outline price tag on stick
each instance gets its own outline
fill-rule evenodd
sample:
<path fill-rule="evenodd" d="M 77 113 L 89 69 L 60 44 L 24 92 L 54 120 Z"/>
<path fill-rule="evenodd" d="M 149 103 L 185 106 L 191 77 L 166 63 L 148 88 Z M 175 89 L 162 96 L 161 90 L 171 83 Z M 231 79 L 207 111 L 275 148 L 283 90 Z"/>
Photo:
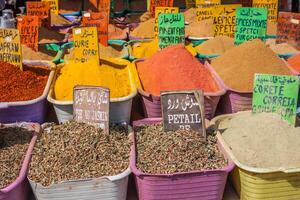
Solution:
<path fill-rule="evenodd" d="M 290 124 L 295 125 L 296 117 L 297 103 L 299 88 L 299 78 L 295 76 L 280 75 L 260 74 L 255 74 L 254 84 L 253 95 L 252 109 L 253 113 L 269 112 L 274 113 L 279 113 L 283 119 L 287 120 Z"/>
<path fill-rule="evenodd" d="M 82 122 L 93 125 L 104 130 L 108 135 L 109 131 L 109 107 L 110 93 L 109 89 L 103 87 L 85 86 L 75 86 L 74 89 L 74 97 L 73 112 L 74 120 L 79 121 L 77 122 Z"/>
<path fill-rule="evenodd" d="M 164 48 L 170 45 L 179 44 L 184 44 L 185 42 L 185 23 L 184 16 L 181 12 L 180 14 L 160 14 L 158 18 L 158 22 L 159 46 L 160 48 Z"/>
<path fill-rule="evenodd" d="M 39 25 L 42 26 L 50 27 L 51 23 L 50 7 L 50 3 L 48 2 L 43 2 L 31 1 L 27 1 L 26 4 L 27 16 L 38 16 L 39 18 Z"/>
<path fill-rule="evenodd" d="M 21 44 L 23 44 L 33 49 L 33 50 L 38 51 L 38 43 L 39 25 L 39 18 L 36 16 L 19 16 L 17 19 L 17 25 L 20 35 L 21 40 Z"/>
<path fill-rule="evenodd" d="M 267 10 L 263 8 L 249 8 L 241 7 L 236 9 L 236 25 L 235 40 L 235 44 L 239 45 L 246 41 L 251 40 L 257 38 L 262 39 L 260 40 L 265 41 L 266 37 L 267 25 Z"/>
<path fill-rule="evenodd" d="M 168 91 L 164 92 L 161 92 L 161 103 L 164 128 L 165 131 L 175 131 L 179 129 L 192 130 L 198 132 L 206 138 L 205 120 L 204 103 L 204 99 L 202 91 Z"/>
<path fill-rule="evenodd" d="M 50 8 L 51 12 L 52 12 L 57 15 L 59 14 L 59 7 L 58 0 L 42 0 L 42 2 L 49 2 L 50 6 Z"/>
<path fill-rule="evenodd" d="M 74 51 L 75 62 L 87 63 L 98 64 L 99 66 L 99 52 L 98 39 L 97 28 L 95 27 L 83 27 L 81 28 L 73 28 Z"/>
<path fill-rule="evenodd" d="M 8 29 L 0 28 L 0 60 L 6 62 L 10 63 L 17 66 L 22 70 L 22 52 L 21 48 L 20 37 L 18 29 Z"/>

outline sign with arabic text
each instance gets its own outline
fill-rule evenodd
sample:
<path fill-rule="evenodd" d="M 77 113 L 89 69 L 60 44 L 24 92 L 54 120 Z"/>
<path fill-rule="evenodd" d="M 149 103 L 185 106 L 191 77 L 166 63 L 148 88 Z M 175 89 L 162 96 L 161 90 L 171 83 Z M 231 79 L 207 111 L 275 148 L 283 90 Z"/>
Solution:
<path fill-rule="evenodd" d="M 208 7 L 212 6 L 221 5 L 221 0 L 196 0 L 196 7 L 201 7 L 210 6 Z"/>
<path fill-rule="evenodd" d="M 31 48 L 36 51 L 38 51 L 38 43 L 39 25 L 39 18 L 36 16 L 20 16 L 18 17 L 17 18 L 17 26 L 20 34 L 21 44 L 23 44 Z"/>
<path fill-rule="evenodd" d="M 264 112 L 277 113 L 281 115 L 283 119 L 287 120 L 290 124 L 295 125 L 296 117 L 297 103 L 299 87 L 299 78 L 295 76 L 280 75 L 260 74 L 255 74 L 254 84 L 253 91 L 253 96 L 252 109 L 253 113 L 259 113 Z"/>
<path fill-rule="evenodd" d="M 109 17 L 107 12 L 103 12 L 99 13 L 91 12 L 93 13 L 85 13 L 82 19 L 82 25 L 86 27 L 94 26 L 97 27 L 98 39 L 98 40 L 102 45 L 107 46 L 108 46 L 108 29 Z"/>
<path fill-rule="evenodd" d="M 81 28 L 73 28 L 74 51 L 74 53 L 75 62 L 85 63 L 90 62 L 88 63 L 99 64 L 99 54 L 98 39 L 97 28 L 95 27 L 83 27 Z"/>
<path fill-rule="evenodd" d="M 177 7 L 156 7 L 155 10 L 155 24 L 154 28 L 155 38 L 158 38 L 158 17 L 160 14 L 173 13 L 179 13 L 179 8 Z"/>
<path fill-rule="evenodd" d="M 239 45 L 246 41 L 251 40 L 257 38 L 262 39 L 260 40 L 265 41 L 266 37 L 267 23 L 267 10 L 263 8 L 251 8 L 241 7 L 236 9 L 236 25 L 235 40 L 235 44 Z"/>
<path fill-rule="evenodd" d="M 50 8 L 51 12 L 52 12 L 57 15 L 59 14 L 59 7 L 58 0 L 42 0 L 42 2 L 49 2 L 50 4 Z"/>
<path fill-rule="evenodd" d="M 277 26 L 277 42 L 280 43 L 288 43 L 299 49 L 300 47 L 300 13 L 283 12 L 279 12 L 279 14 Z"/>
<path fill-rule="evenodd" d="M 159 46 L 160 48 L 164 48 L 170 45 L 179 44 L 184 44 L 185 42 L 185 24 L 184 15 L 181 13 L 177 14 L 160 14 L 158 18 L 158 31 L 159 37 L 158 35 L 159 41 Z"/>
<path fill-rule="evenodd" d="M 73 112 L 74 120 L 85 123 L 93 125 L 104 130 L 108 135 L 109 131 L 109 110 L 110 92 L 108 88 L 92 86 L 75 86 L 73 92 L 74 98 Z"/>
<path fill-rule="evenodd" d="M 215 7 L 214 12 L 214 36 L 222 36 L 222 35 L 234 38 L 235 27 L 236 21 L 236 9 L 242 5 L 236 4 L 232 4 L 234 5 L 220 5 Z"/>
<path fill-rule="evenodd" d="M 173 1 L 175 0 L 150 0 L 150 10 L 152 17 L 155 17 L 155 8 L 158 7 L 173 7 Z"/>
<path fill-rule="evenodd" d="M 0 60 L 14 65 L 18 67 L 22 70 L 22 53 L 20 39 L 19 30 L 17 29 L 12 29 L 0 28 Z"/>
<path fill-rule="evenodd" d="M 268 12 L 268 21 L 271 22 L 277 22 L 278 10 L 278 0 L 253 0 L 252 3 L 252 7 L 257 8 L 266 8 Z"/>
<path fill-rule="evenodd" d="M 202 91 L 166 91 L 161 93 L 161 102 L 163 121 L 165 131 L 175 131 L 181 129 L 188 130 L 192 130 L 198 132 L 206 139 L 205 123 L 204 100 Z"/>
<path fill-rule="evenodd" d="M 49 27 L 51 23 L 50 8 L 50 3 L 48 2 L 29 1 L 28 1 L 27 0 L 26 5 L 27 16 L 38 16 L 40 21 L 39 24 L 41 26 L 45 26 Z"/>

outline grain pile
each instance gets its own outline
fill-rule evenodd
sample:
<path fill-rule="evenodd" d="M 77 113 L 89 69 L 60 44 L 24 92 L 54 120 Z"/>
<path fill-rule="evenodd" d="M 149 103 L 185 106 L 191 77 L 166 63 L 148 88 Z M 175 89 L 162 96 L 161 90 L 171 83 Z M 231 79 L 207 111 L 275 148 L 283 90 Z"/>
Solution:
<path fill-rule="evenodd" d="M 195 48 L 198 53 L 203 54 L 211 54 L 220 55 L 227 51 L 228 50 L 234 47 L 234 39 L 226 36 L 217 36 L 217 37 L 210 39 L 209 40 L 204 42 Z"/>
<path fill-rule="evenodd" d="M 22 45 L 22 56 L 24 60 L 45 60 L 49 61 L 53 60 L 57 53 L 57 52 L 51 50 L 47 50 L 47 49 L 44 45 L 40 45 L 38 49 L 39 49 L 39 51 L 35 51 L 25 45 Z"/>
<path fill-rule="evenodd" d="M 133 30 L 130 34 L 130 36 L 140 38 L 154 38 L 154 33 L 155 19 L 153 18 L 141 23 L 140 23 L 138 27 Z"/>
<path fill-rule="evenodd" d="M 275 53 L 280 54 L 295 54 L 300 53 L 298 50 L 291 45 L 286 43 L 283 43 L 279 44 L 273 44 L 269 46 Z"/>
<path fill-rule="evenodd" d="M 197 38 L 202 37 L 212 37 L 214 36 L 213 25 L 213 19 L 209 19 L 198 22 L 199 21 L 193 21 L 187 26 L 185 32 L 186 30 L 186 36 L 195 37 Z"/>

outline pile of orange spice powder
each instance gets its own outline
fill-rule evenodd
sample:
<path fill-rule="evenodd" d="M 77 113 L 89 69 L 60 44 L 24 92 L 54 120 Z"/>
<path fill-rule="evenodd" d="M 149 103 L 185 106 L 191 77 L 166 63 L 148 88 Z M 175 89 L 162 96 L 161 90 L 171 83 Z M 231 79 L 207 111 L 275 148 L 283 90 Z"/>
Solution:
<path fill-rule="evenodd" d="M 10 102 L 23 101 L 32 100 L 37 98 L 42 95 L 48 80 L 49 75 L 50 71 L 47 67 L 43 66 L 39 66 L 31 67 L 23 65 L 23 72 L 17 67 L 11 64 L 4 62 L 0 61 L 0 102 Z"/>
<path fill-rule="evenodd" d="M 289 65 L 291 66 L 289 67 L 291 67 L 300 73 L 300 54 L 296 54 L 298 55 L 295 55 L 291 57 L 287 60 Z"/>
<path fill-rule="evenodd" d="M 141 62 L 137 62 L 137 68 L 141 82 L 145 91 L 155 96 L 159 96 L 161 91 L 170 90 L 192 90 L 197 89 L 201 90 L 205 93 L 213 93 L 219 91 L 219 88 L 217 84 L 210 71 L 198 61 L 198 59 L 193 56 L 187 51 L 183 45 L 179 44 L 179 45 L 170 46 L 160 51 L 155 54 L 150 58 L 146 60 Z"/>

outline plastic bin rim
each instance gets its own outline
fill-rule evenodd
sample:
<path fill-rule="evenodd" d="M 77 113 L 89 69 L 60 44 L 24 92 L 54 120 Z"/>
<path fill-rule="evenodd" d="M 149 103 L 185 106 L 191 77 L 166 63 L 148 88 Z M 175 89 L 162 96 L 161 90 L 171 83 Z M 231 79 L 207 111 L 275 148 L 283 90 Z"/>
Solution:
<path fill-rule="evenodd" d="M 55 69 L 56 69 L 55 64 L 50 61 L 40 60 L 24 60 L 23 63 L 28 65 L 30 66 L 43 65 L 49 67 L 49 68 L 51 71 L 48 77 L 48 80 L 43 92 L 42 95 L 35 99 L 30 100 L 26 101 L 8 102 L 0 102 L 0 109 L 4 107 L 4 108 L 12 106 L 21 106 L 26 105 L 33 104 L 45 98 L 48 94 L 53 78 Z"/>
<path fill-rule="evenodd" d="M 220 133 L 218 131 L 217 136 L 217 138 L 220 143 L 221 143 L 223 147 L 226 152 L 237 166 L 242 169 L 253 173 L 274 173 L 278 172 L 289 173 L 296 173 L 300 172 L 300 167 L 296 168 L 265 168 L 251 167 L 241 163 L 234 155 L 232 151 L 230 149 Z M 253 111 L 242 111 L 234 114 L 229 114 L 221 115 L 216 117 L 211 120 L 211 125 L 213 125 L 217 123 L 219 121 L 227 118 L 232 117 L 240 113 L 249 113 Z"/>
<path fill-rule="evenodd" d="M 17 123 L 3 124 L 5 128 L 6 127 L 20 127 L 28 129 L 33 129 L 34 132 L 29 144 L 27 151 L 25 152 L 25 156 L 18 176 L 14 181 L 4 188 L 0 188 L 0 194 L 3 193 L 8 193 L 18 186 L 18 185 L 22 183 L 22 181 L 26 178 L 29 167 L 30 162 L 35 143 L 36 143 L 38 135 L 41 129 L 40 125 L 36 123 L 27 122 L 23 122 L 21 123 Z"/>
<path fill-rule="evenodd" d="M 206 37 L 198 37 L 188 36 L 187 38 L 191 40 L 207 40 L 215 38 L 213 37 L 208 36 Z"/>
<path fill-rule="evenodd" d="M 216 73 L 213 69 L 212 67 L 204 65 L 206 67 L 209 69 L 212 75 L 212 76 L 216 83 L 219 89 L 219 91 L 214 93 L 210 92 L 204 92 L 204 96 L 221 96 L 225 94 L 226 92 L 226 90 L 224 86 L 223 82 Z M 151 96 L 152 97 L 155 99 L 159 99 L 161 97 L 159 96 L 153 95 L 143 90 L 143 88 L 138 88 L 138 91 L 141 95 L 149 97 Z M 141 62 L 145 60 L 146 59 L 136 59 L 138 60 L 134 60 L 133 63 L 136 69 L 137 69 L 137 65 L 136 64 L 137 62 Z"/>
<path fill-rule="evenodd" d="M 173 177 L 189 175 L 200 174 L 200 173 L 204 174 L 225 172 L 228 173 L 233 170 L 235 166 L 230 157 L 228 156 L 227 158 L 228 162 L 227 166 L 220 169 L 210 170 L 205 170 L 185 172 L 179 172 L 168 174 L 155 174 L 147 173 L 143 172 L 137 168 L 136 163 L 136 152 L 135 143 L 136 145 L 135 138 L 135 133 L 132 129 L 131 138 L 133 142 L 133 143 L 131 147 L 130 158 L 130 167 L 134 175 L 139 176 L 152 176 L 169 177 Z M 146 118 L 141 120 L 135 121 L 133 123 L 133 127 L 141 126 L 145 123 L 147 122 L 158 123 L 162 121 L 162 118 Z M 137 123 L 141 123 L 138 126 Z"/>

